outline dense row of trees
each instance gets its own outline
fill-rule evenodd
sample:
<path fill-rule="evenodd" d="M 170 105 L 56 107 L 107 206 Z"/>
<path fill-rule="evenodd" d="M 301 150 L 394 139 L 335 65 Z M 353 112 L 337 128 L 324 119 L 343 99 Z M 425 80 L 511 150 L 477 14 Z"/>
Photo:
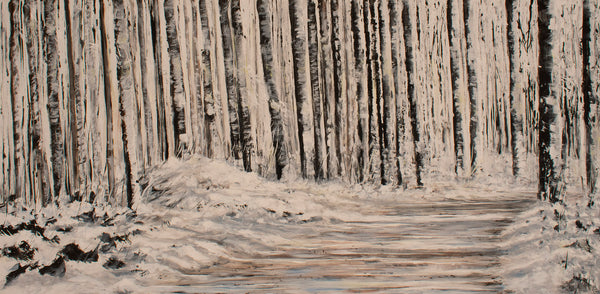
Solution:
<path fill-rule="evenodd" d="M 46 205 L 63 197 L 93 201 L 107 201 L 131 206 L 143 188 L 143 177 L 148 169 L 172 157 L 198 154 L 240 162 L 244 169 L 275 178 L 298 175 L 319 180 L 339 178 L 351 182 L 371 182 L 402 186 L 421 186 L 439 175 L 465 178 L 510 173 L 518 179 L 538 181 L 540 198 L 557 202 L 566 188 L 578 186 L 591 193 L 595 192 L 600 168 L 600 109 L 598 105 L 600 4 L 588 1 L 532 0 L 461 0 L 409 1 L 391 0 L 173 1 L 11 0 L 0 6 L 0 105 L 2 150 L 0 192 L 4 200 L 19 198 L 28 205 Z"/>

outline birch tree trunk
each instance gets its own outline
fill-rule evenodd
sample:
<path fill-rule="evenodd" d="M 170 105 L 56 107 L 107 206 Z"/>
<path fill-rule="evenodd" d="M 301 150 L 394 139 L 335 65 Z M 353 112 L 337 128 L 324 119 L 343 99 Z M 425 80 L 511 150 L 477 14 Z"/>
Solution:
<path fill-rule="evenodd" d="M 557 137 L 559 134 L 553 133 L 552 126 L 556 119 L 556 98 L 552 96 L 552 51 L 550 21 L 552 17 L 550 10 L 550 0 L 538 0 L 538 23 L 539 61 L 539 73 L 538 73 L 540 92 L 539 113 L 540 113 L 539 130 L 539 191 L 538 198 L 552 202 L 556 202 L 560 199 L 557 175 L 555 170 L 556 156 L 560 156 L 560 152 L 551 149 L 556 146 Z"/>
<path fill-rule="evenodd" d="M 382 175 L 381 184 L 395 184 L 398 172 L 396 164 L 396 135 L 395 131 L 396 121 L 396 103 L 393 71 L 391 42 L 389 1 L 381 1 L 378 6 L 379 16 L 379 34 L 380 44 L 379 48 L 380 56 L 382 97 L 381 100 L 381 124 L 380 128 L 382 132 L 381 144 L 382 148 Z"/>
<path fill-rule="evenodd" d="M 44 11 L 45 33 L 44 33 L 47 70 L 47 79 L 48 97 L 47 106 L 50 132 L 51 162 L 52 183 L 53 187 L 52 194 L 48 200 L 57 200 L 65 183 L 64 178 L 65 152 L 64 145 L 62 140 L 63 134 L 60 118 L 59 94 L 60 88 L 58 82 L 58 60 L 56 28 L 57 25 L 56 0 L 45 0 L 44 5 Z M 44 205 L 48 204 L 47 201 Z"/>
<path fill-rule="evenodd" d="M 271 120 L 271 129 L 273 140 L 273 147 L 275 151 L 276 169 L 276 175 L 279 180 L 282 176 L 283 170 L 287 163 L 288 156 L 285 144 L 284 132 L 281 114 L 281 104 L 278 92 L 274 81 L 273 72 L 273 60 L 272 45 L 272 27 L 270 19 L 271 13 L 270 4 L 265 0 L 258 0 L 256 5 L 259 16 L 261 54 L 263 65 L 263 71 L 269 95 L 269 109 Z"/>
<path fill-rule="evenodd" d="M 325 179 L 327 169 L 326 154 L 324 119 L 323 115 L 324 111 L 323 98 L 320 87 L 319 58 L 317 11 L 316 3 L 312 0 L 308 0 L 308 43 L 310 83 L 312 101 L 312 105 L 314 116 L 314 143 L 315 149 L 313 162 L 315 173 L 315 179 L 320 180 Z"/>
<path fill-rule="evenodd" d="M 306 89 L 307 81 L 306 73 L 307 57 L 307 37 L 306 28 L 303 24 L 303 20 L 306 17 L 300 4 L 304 1 L 298 0 L 290 0 L 289 12 L 291 20 L 292 48 L 293 58 L 294 85 L 297 110 L 298 128 L 299 143 L 301 166 L 301 170 L 303 177 L 307 178 L 314 174 L 314 162 L 313 158 L 315 150 L 315 142 L 313 139 L 313 120 L 312 101 Z"/>
<path fill-rule="evenodd" d="M 465 139 L 469 134 L 469 106 L 468 91 L 465 91 L 465 75 L 466 51 L 463 44 L 465 38 L 464 31 L 465 24 L 462 17 L 464 1 L 447 0 L 447 16 L 448 36 L 450 47 L 450 58 L 451 80 L 453 103 L 453 129 L 455 160 L 455 173 L 459 176 L 463 176 L 466 174 L 465 167 L 465 161 L 469 162 L 469 150 L 464 146 L 471 141 Z"/>
<path fill-rule="evenodd" d="M 582 18 L 583 21 L 582 28 L 583 78 L 582 88 L 584 104 L 585 140 L 585 161 L 586 181 L 588 192 L 593 197 L 590 197 L 590 204 L 594 203 L 595 199 L 594 195 L 598 192 L 598 184 L 600 173 L 600 165 L 598 162 L 600 159 L 600 149 L 598 140 L 600 132 L 600 124 L 598 120 L 600 113 L 599 101 L 597 96 L 598 92 L 593 90 L 592 81 L 592 49 L 593 41 L 591 37 L 592 26 L 591 22 L 592 16 L 591 10 L 593 5 L 589 0 L 584 0 Z"/>
<path fill-rule="evenodd" d="M 326 162 L 327 170 L 324 174 L 325 178 L 330 179 L 336 177 L 338 166 L 337 154 L 339 147 L 336 143 L 335 121 L 336 108 L 335 101 L 335 93 L 333 83 L 333 56 L 331 40 L 331 22 L 330 18 L 331 14 L 330 0 L 324 1 L 318 1 L 319 33 L 318 37 L 319 55 L 319 82 L 320 92 L 322 93 L 323 105 L 324 136 L 323 140 L 325 145 L 325 155 L 324 159 Z"/>
<path fill-rule="evenodd" d="M 470 137 L 469 144 L 470 148 L 469 153 L 471 157 L 469 174 L 475 174 L 478 164 L 477 151 L 479 138 L 478 137 L 479 128 L 478 115 L 478 98 L 475 93 L 477 86 L 477 80 L 475 74 L 475 70 L 472 64 L 474 61 L 471 56 L 472 39 L 473 37 L 471 33 L 470 24 L 471 13 L 470 6 L 472 0 L 465 0 L 463 3 L 463 13 L 465 29 L 465 38 L 467 41 L 465 55 L 467 60 L 466 65 L 470 110 L 470 124 L 469 129 Z"/>
<path fill-rule="evenodd" d="M 408 1 L 404 1 L 403 6 L 402 19 L 404 30 L 405 52 L 405 63 L 408 85 L 407 94 L 408 92 L 409 109 L 409 113 L 413 139 L 416 183 L 418 187 L 423 185 L 421 171 L 422 173 L 423 161 L 423 157 L 420 145 L 421 131 L 418 126 L 417 109 L 417 103 L 415 95 L 414 75 L 415 77 L 413 58 L 413 29 L 411 25 L 411 19 L 410 4 Z"/>
<path fill-rule="evenodd" d="M 513 26 L 514 5 L 513 0 L 506 0 L 505 4 L 507 15 L 507 43 L 509 58 L 509 72 L 510 78 L 509 83 L 509 95 L 511 108 L 510 112 L 511 124 L 511 133 L 512 172 L 515 177 L 519 175 L 519 171 L 522 169 L 521 165 L 524 157 L 523 134 L 522 120 L 518 112 L 518 105 L 515 90 L 515 81 L 513 73 L 515 69 L 515 32 Z"/>

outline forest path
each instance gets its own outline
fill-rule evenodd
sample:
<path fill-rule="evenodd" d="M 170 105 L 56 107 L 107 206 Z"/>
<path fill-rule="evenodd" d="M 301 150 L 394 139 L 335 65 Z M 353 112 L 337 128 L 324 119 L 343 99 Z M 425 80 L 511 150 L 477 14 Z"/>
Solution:
<path fill-rule="evenodd" d="M 411 200 L 407 202 L 375 199 L 357 199 L 337 204 L 336 211 L 348 211 L 352 217 L 348 217 L 332 215 L 328 222 L 319 218 L 301 221 L 294 215 L 281 217 L 281 222 L 249 222 L 243 218 L 219 218 L 220 224 L 237 232 L 233 237 L 228 232 L 198 233 L 197 238 L 207 240 L 225 248 L 229 256 L 201 269 L 179 270 L 184 275 L 169 282 L 163 280 L 147 286 L 173 290 L 209 292 L 218 291 L 226 292 L 315 293 L 360 292 L 442 293 L 498 293 L 504 290 L 499 274 L 501 256 L 506 253 L 502 248 L 502 231 L 521 212 L 531 207 L 536 199 L 533 193 L 496 194 L 482 191 L 478 194 L 437 200 Z M 188 234 L 196 229 L 190 224 L 183 224 L 177 229 Z"/>

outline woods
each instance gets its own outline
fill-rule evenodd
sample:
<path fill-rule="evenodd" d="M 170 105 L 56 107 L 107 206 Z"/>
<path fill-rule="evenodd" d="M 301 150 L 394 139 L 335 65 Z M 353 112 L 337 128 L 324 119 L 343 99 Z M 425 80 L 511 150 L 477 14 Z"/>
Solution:
<path fill-rule="evenodd" d="M 4 1 L 0 10 L 1 169 L 0 193 L 3 201 L 17 201 L 32 207 L 74 200 L 99 201 L 132 207 L 140 196 L 146 171 L 170 158 L 196 154 L 229 161 L 268 178 L 281 179 L 297 177 L 410 187 L 424 186 L 441 178 L 472 179 L 495 177 L 538 185 L 539 198 L 558 202 L 566 190 L 583 190 L 592 196 L 596 191 L 600 174 L 598 56 L 599 5 L 591 1 L 554 1 L 508 0 L 500 4 L 493 1 L 452 0 L 421 2 L 384 0 L 346 1 L 285 0 L 281 2 L 224 0 L 214 1 L 125 1 L 51 0 L 43 1 Z"/>

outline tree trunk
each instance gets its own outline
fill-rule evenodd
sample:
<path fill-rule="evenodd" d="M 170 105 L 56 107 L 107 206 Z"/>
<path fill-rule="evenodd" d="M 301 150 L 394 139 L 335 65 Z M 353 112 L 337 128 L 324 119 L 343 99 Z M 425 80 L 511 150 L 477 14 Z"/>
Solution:
<path fill-rule="evenodd" d="M 311 92 L 313 104 L 314 122 L 314 132 L 315 152 L 314 157 L 315 179 L 319 180 L 324 179 L 327 167 L 325 160 L 326 158 L 326 151 L 324 142 L 325 138 L 324 131 L 324 110 L 323 99 L 320 88 L 319 59 L 318 28 L 316 3 L 312 0 L 308 0 L 308 34 L 309 56 L 309 63 L 311 87 Z"/>
<path fill-rule="evenodd" d="M 447 0 L 447 20 L 448 36 L 450 47 L 451 87 L 452 85 L 453 113 L 453 132 L 454 138 L 455 164 L 455 173 L 458 175 L 464 175 L 464 137 L 463 122 L 465 114 L 462 111 L 461 106 L 460 79 L 460 57 L 461 59 L 460 37 L 454 25 L 454 11 L 455 11 L 453 3 L 456 0 Z M 458 7 L 456 11 L 460 10 Z"/>
<path fill-rule="evenodd" d="M 411 120 L 411 124 L 413 140 L 415 165 L 415 173 L 417 186 L 422 186 L 422 174 L 421 176 L 423 161 L 423 156 L 419 146 L 420 142 L 421 132 L 418 125 L 417 110 L 417 103 L 415 95 L 415 87 L 414 83 L 415 75 L 414 71 L 412 30 L 410 12 L 410 2 L 405 0 L 403 4 L 402 20 L 404 29 L 405 51 L 405 64 L 407 75 L 408 87 L 407 92 L 409 104 L 409 115 Z"/>
<path fill-rule="evenodd" d="M 471 47 L 472 47 L 473 37 L 471 33 L 469 22 L 470 18 L 470 0 L 465 0 L 463 3 L 463 11 L 465 30 L 465 37 L 467 41 L 467 47 L 465 53 L 467 57 L 466 66 L 468 86 L 468 90 L 470 102 L 470 124 L 469 128 L 470 136 L 470 152 L 471 157 L 470 168 L 470 173 L 475 174 L 478 165 L 477 161 L 478 135 L 479 130 L 478 113 L 478 108 L 479 102 L 475 93 L 477 87 L 477 83 L 475 69 L 469 53 Z"/>
<path fill-rule="evenodd" d="M 339 147 L 336 143 L 335 116 L 336 112 L 335 97 L 335 93 L 333 83 L 333 62 L 331 38 L 331 22 L 329 18 L 331 14 L 330 0 L 318 1 L 319 33 L 318 37 L 319 55 L 320 89 L 322 94 L 323 104 L 324 140 L 325 148 L 325 158 L 327 169 L 324 173 L 327 179 L 332 179 L 336 176 L 339 162 L 337 154 Z"/>
<path fill-rule="evenodd" d="M 47 196 L 50 195 L 47 168 L 41 141 L 42 135 L 42 126 L 40 104 L 42 97 L 40 81 L 43 81 L 38 73 L 40 70 L 40 62 L 42 58 L 39 39 L 41 38 L 40 34 L 41 20 L 39 11 L 44 5 L 34 0 L 29 0 L 23 5 L 24 20 L 27 28 L 26 32 L 27 38 L 26 44 L 29 63 L 29 94 L 28 101 L 29 105 L 28 128 L 27 141 L 29 158 L 28 167 L 29 188 L 31 192 L 30 198 L 30 203 L 36 206 L 42 203 Z"/>
<path fill-rule="evenodd" d="M 351 7 L 352 28 L 354 43 L 354 57 L 356 77 L 356 94 L 358 101 L 358 115 L 357 119 L 358 147 L 358 168 L 357 175 L 360 182 L 365 181 L 368 176 L 369 170 L 369 120 L 368 103 L 369 97 L 365 92 L 365 84 L 364 80 L 368 79 L 363 65 L 367 62 L 366 58 L 367 54 L 363 48 L 368 48 L 365 36 L 369 33 L 364 30 L 364 19 L 368 19 L 368 13 L 363 7 L 361 10 L 361 4 L 357 0 L 353 0 Z"/>
<path fill-rule="evenodd" d="M 234 65 L 233 39 L 230 18 L 230 0 L 219 0 L 220 12 L 220 20 L 222 36 L 222 41 L 224 60 L 224 64 L 226 79 L 227 95 L 230 128 L 231 140 L 232 144 L 231 153 L 234 159 L 240 159 L 242 150 L 241 139 L 238 102 L 239 98 L 236 91 L 237 83 L 236 71 Z"/>
<path fill-rule="evenodd" d="M 175 130 L 172 95 L 171 92 L 171 76 L 170 69 L 171 63 L 169 59 L 169 47 L 166 26 L 164 1 L 158 0 L 153 0 L 151 15 L 153 16 L 152 27 L 152 40 L 155 54 L 154 58 L 156 67 L 155 72 L 158 74 L 157 79 L 157 96 L 158 124 L 157 135 L 161 143 L 159 147 L 159 154 L 161 162 L 176 154 L 175 135 Z"/>
<path fill-rule="evenodd" d="M 186 135 L 186 124 L 185 115 L 186 109 L 185 96 L 183 82 L 182 62 L 180 52 L 179 42 L 177 38 L 177 29 L 175 15 L 176 3 L 172 0 L 167 0 L 164 4 L 164 11 L 166 23 L 167 41 L 169 45 L 170 69 L 171 80 L 170 89 L 172 103 L 174 134 L 174 140 L 175 154 L 179 156 L 187 150 L 187 140 L 184 139 Z"/>
<path fill-rule="evenodd" d="M 397 172 L 396 175 L 395 182 L 398 186 L 403 185 L 403 177 L 401 159 L 401 149 L 402 139 L 404 136 L 405 130 L 402 105 L 402 101 L 400 99 L 400 78 L 399 74 L 400 68 L 399 60 L 400 54 L 399 42 L 400 38 L 400 16 L 396 1 L 388 1 L 388 7 L 390 16 L 389 27 L 391 37 L 390 41 L 391 45 L 391 69 L 393 74 L 392 78 L 393 82 L 393 93 L 395 105 L 395 109 L 391 109 L 390 111 L 395 111 L 395 135 L 395 144 L 394 149 L 395 157 L 395 168 Z"/>
<path fill-rule="evenodd" d="M 9 4 L 10 18 L 10 47 L 9 51 L 10 65 L 10 95 L 12 115 L 12 144 L 10 148 L 9 156 L 12 168 L 8 171 L 13 179 L 13 194 L 15 199 L 18 198 L 24 201 L 27 192 L 25 188 L 26 178 L 26 161 L 25 144 L 27 143 L 22 135 L 26 129 L 25 120 L 26 112 L 23 110 L 27 103 L 23 85 L 20 79 L 21 71 L 26 70 L 23 63 L 25 59 L 22 36 L 24 35 L 21 14 L 21 1 L 10 0 Z"/>
<path fill-rule="evenodd" d="M 240 0 L 231 0 L 231 25 L 233 30 L 232 35 L 234 39 L 233 50 L 235 57 L 234 64 L 236 71 L 236 92 L 238 99 L 238 112 L 241 146 L 242 150 L 242 158 L 244 170 L 248 172 L 252 171 L 252 164 L 253 144 L 251 120 L 246 89 L 246 79 L 247 73 L 244 60 L 245 54 L 242 47 L 242 42 L 245 37 L 242 30 L 242 19 L 240 7 Z"/>
<path fill-rule="evenodd" d="M 68 108 L 70 129 L 68 131 L 70 139 L 69 145 L 67 149 L 67 159 L 69 170 L 69 180 L 66 189 L 69 196 L 79 200 L 83 198 L 79 195 L 84 192 L 79 189 L 85 190 L 87 182 L 84 168 L 80 164 L 86 162 L 85 152 L 79 152 L 85 148 L 85 143 L 78 140 L 80 136 L 79 131 L 84 129 L 84 120 L 82 108 L 83 104 L 80 88 L 80 75 L 79 68 L 81 53 L 80 42 L 73 42 L 80 34 L 78 25 L 80 22 L 80 14 L 71 11 L 72 8 L 76 8 L 76 1 L 64 0 L 65 16 L 67 32 L 66 31 L 69 78 L 69 91 Z"/>
<path fill-rule="evenodd" d="M 123 80 L 122 64 L 123 62 L 116 53 L 117 43 L 116 38 L 121 35 L 122 29 L 118 23 L 114 21 L 115 17 L 115 12 L 119 14 L 119 6 L 115 5 L 114 7 L 105 1 L 101 1 L 101 25 L 102 39 L 106 110 L 107 108 L 107 124 L 108 142 L 107 153 L 109 185 L 110 192 L 108 194 L 112 203 L 117 204 L 126 204 L 131 191 L 130 180 L 131 168 L 126 159 L 129 155 L 127 140 L 127 128 L 124 119 L 125 115 L 123 102 L 122 91 L 127 91 L 125 84 L 121 85 L 120 78 Z M 123 196 L 127 197 L 125 199 L 121 198 Z"/>
<path fill-rule="evenodd" d="M 516 96 L 518 95 L 515 91 L 515 83 L 514 78 L 515 62 L 516 58 L 515 54 L 515 33 L 513 28 L 514 0 L 506 0 L 505 2 L 507 17 L 507 42 L 509 62 L 509 96 L 511 109 L 510 110 L 511 125 L 510 123 L 511 139 L 512 167 L 513 176 L 519 176 L 519 173 L 524 156 L 523 151 L 523 130 L 521 117 L 518 113 Z"/>
<path fill-rule="evenodd" d="M 552 97 L 552 61 L 553 63 L 552 52 L 550 21 L 551 17 L 550 6 L 550 0 L 538 0 L 538 21 L 539 63 L 538 75 L 540 91 L 539 114 L 540 112 L 539 129 L 539 189 L 538 198 L 552 202 L 557 202 L 559 199 L 558 182 L 555 170 L 555 161 L 551 152 L 556 136 L 560 136 L 560 134 L 553 134 L 551 128 L 555 121 L 556 115 L 554 102 L 556 98 Z"/>
<path fill-rule="evenodd" d="M 156 80 L 154 53 L 154 48 L 152 42 L 152 30 L 151 19 L 149 13 L 150 8 L 147 0 L 143 0 L 138 5 L 138 37 L 141 55 L 140 62 L 140 69 L 142 73 L 141 82 L 144 105 L 146 132 L 147 142 L 147 150 L 144 150 L 146 159 L 146 163 L 150 166 L 154 164 L 159 159 L 159 137 L 157 89 Z"/>
<path fill-rule="evenodd" d="M 598 161 L 600 158 L 596 158 L 598 151 L 598 146 L 597 137 L 593 134 L 598 132 L 599 125 L 597 119 L 597 114 L 591 112 L 598 109 L 598 97 L 595 96 L 592 88 L 591 69 L 591 46 L 592 42 L 591 35 L 591 25 L 590 21 L 591 17 L 590 6 L 592 5 L 589 0 L 583 0 L 582 29 L 582 37 L 583 71 L 582 75 L 583 79 L 582 88 L 584 103 L 585 136 L 586 140 L 584 149 L 585 151 L 585 166 L 588 194 L 593 195 L 597 192 L 598 178 Z M 593 197 L 590 203 L 594 202 Z"/>
<path fill-rule="evenodd" d="M 392 37 L 390 29 L 391 25 L 391 13 L 389 9 L 389 1 L 386 6 L 386 1 L 381 1 L 378 8 L 380 21 L 379 24 L 379 43 L 381 75 L 381 104 L 381 124 L 380 128 L 382 131 L 381 141 L 382 151 L 382 170 L 383 168 L 381 183 L 384 184 L 392 184 L 396 183 L 397 175 L 398 171 L 396 163 L 396 134 L 395 130 L 396 124 L 396 104 L 391 47 Z"/>
<path fill-rule="evenodd" d="M 347 126 L 343 118 L 345 117 L 346 100 L 342 97 L 343 93 L 343 86 L 342 82 L 345 74 L 342 62 L 342 44 L 341 35 L 342 29 L 340 25 L 340 14 L 344 12 L 340 7 L 340 0 L 331 0 L 331 34 L 330 38 L 333 55 L 333 89 L 335 109 L 335 116 L 334 123 L 335 137 L 334 144 L 337 146 L 336 151 L 337 172 L 336 176 L 344 176 L 350 169 L 347 163 L 344 159 L 350 151 L 346 138 L 347 134 Z"/>
<path fill-rule="evenodd" d="M 312 131 L 313 122 L 312 101 L 306 91 L 307 78 L 306 75 L 306 45 L 307 39 L 306 29 L 304 26 L 304 17 L 300 4 L 301 0 L 290 0 L 289 11 L 291 22 L 292 46 L 293 63 L 294 85 L 297 111 L 298 131 L 299 142 L 301 171 L 304 178 L 308 178 L 314 169 L 313 160 L 311 160 L 313 156 L 315 143 L 311 138 L 314 135 Z"/>
<path fill-rule="evenodd" d="M 83 55 L 85 56 L 84 63 L 84 77 L 83 82 L 86 101 L 85 106 L 85 131 L 82 135 L 87 143 L 87 158 L 89 162 L 87 166 L 89 180 L 88 185 L 92 185 L 89 189 L 89 194 L 84 195 L 89 202 L 93 202 L 97 200 L 97 195 L 104 195 L 108 194 L 107 168 L 107 158 L 106 156 L 108 135 L 107 128 L 107 112 L 105 100 L 105 91 L 103 76 L 103 53 L 101 23 L 102 21 L 100 13 L 102 4 L 97 1 L 87 1 L 84 10 L 84 14 L 82 18 L 84 29 L 85 38 L 82 38 L 85 43 Z"/>
<path fill-rule="evenodd" d="M 53 186 L 52 195 L 48 201 L 56 200 L 60 196 L 64 181 L 64 156 L 63 131 L 61 127 L 61 122 L 59 104 L 59 93 L 60 89 L 58 83 L 58 58 L 56 32 L 57 21 L 56 8 L 56 0 L 45 0 L 44 5 L 44 16 L 45 28 L 44 37 L 46 46 L 45 50 L 46 54 L 47 74 L 48 102 L 47 106 L 48 110 L 51 146 L 52 178 Z M 50 202 L 45 202 L 44 205 L 48 204 Z"/>
<path fill-rule="evenodd" d="M 131 209 L 133 202 L 133 183 L 137 179 L 132 179 L 132 163 L 131 158 L 135 151 L 133 142 L 132 129 L 135 125 L 128 125 L 128 115 L 133 118 L 131 101 L 135 98 L 135 92 L 133 86 L 133 77 L 131 67 L 132 62 L 130 41 L 125 8 L 122 0 L 114 0 L 115 37 L 117 56 L 117 75 L 119 91 L 118 107 L 120 116 L 118 119 L 114 117 L 120 124 L 123 148 L 124 180 L 125 194 L 127 202 L 127 206 Z"/>
<path fill-rule="evenodd" d="M 272 48 L 272 31 L 270 2 L 266 0 L 258 0 L 256 4 L 259 18 L 261 53 L 263 68 L 263 72 L 269 96 L 269 110 L 271 118 L 270 126 L 273 139 L 273 147 L 275 151 L 275 160 L 276 174 L 279 180 L 282 176 L 284 167 L 287 165 L 287 153 L 285 143 L 284 132 L 281 114 L 281 104 L 278 92 L 275 83 L 272 70 L 274 66 Z"/>
<path fill-rule="evenodd" d="M 204 47 L 202 51 L 202 67 L 203 95 L 206 130 L 207 146 L 207 156 L 212 157 L 220 153 L 216 150 L 220 150 L 224 147 L 220 144 L 219 129 L 217 126 L 219 116 L 218 111 L 219 104 L 214 95 L 213 88 L 213 78 L 212 60 L 213 56 L 211 56 L 213 39 L 210 32 L 209 25 L 209 19 L 206 0 L 201 0 L 199 4 L 199 12 L 203 35 L 203 41 Z"/>
<path fill-rule="evenodd" d="M 380 116 L 381 117 L 380 101 L 381 97 L 381 91 L 378 46 L 378 33 L 377 16 L 374 5 L 374 0 L 365 0 L 363 5 L 364 13 L 364 19 L 365 42 L 367 61 L 367 78 L 368 120 L 368 157 L 369 169 L 368 171 L 370 179 L 375 180 L 378 178 L 381 181 L 383 171 L 381 165 L 383 161 L 381 151 L 380 138 L 382 135 Z"/>

